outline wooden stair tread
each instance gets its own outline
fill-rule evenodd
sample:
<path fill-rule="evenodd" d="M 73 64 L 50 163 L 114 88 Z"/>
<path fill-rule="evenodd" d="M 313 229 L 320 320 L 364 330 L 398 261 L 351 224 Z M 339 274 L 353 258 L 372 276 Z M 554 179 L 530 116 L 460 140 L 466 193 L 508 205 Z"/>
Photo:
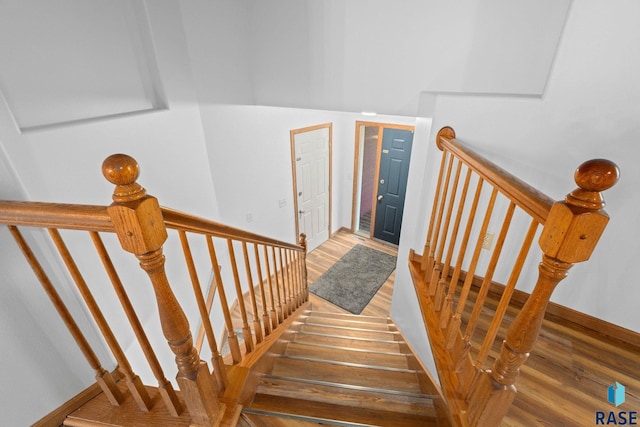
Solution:
<path fill-rule="evenodd" d="M 435 414 L 432 400 L 430 396 L 411 393 L 388 393 L 366 388 L 347 388 L 330 384 L 300 381 L 290 378 L 282 378 L 267 375 L 261 378 L 256 392 L 287 398 L 295 398 L 328 403 L 340 402 L 344 406 L 375 409 L 384 408 L 389 411 L 408 413 L 419 415 Z"/>
<path fill-rule="evenodd" d="M 388 317 L 369 316 L 344 313 L 335 313 L 309 310 L 301 315 L 303 317 L 317 319 L 329 319 L 329 321 L 337 321 L 352 322 L 369 323 L 387 325 L 393 324 Z"/>
<path fill-rule="evenodd" d="M 300 332 L 320 333 L 324 334 L 346 336 L 360 338 L 366 338 L 378 340 L 394 340 L 400 337 L 398 332 L 386 330 L 372 330 L 365 327 L 336 325 L 326 325 L 314 323 L 309 323 L 313 320 L 309 319 L 306 323 L 302 324 L 300 328 Z"/>
<path fill-rule="evenodd" d="M 399 342 L 391 340 L 377 340 L 361 339 L 354 337 L 324 334 L 297 332 L 292 337 L 292 342 L 298 342 L 313 343 L 333 345 L 339 347 L 355 348 L 371 350 L 383 352 L 400 353 L 400 346 Z"/>
<path fill-rule="evenodd" d="M 408 369 L 408 364 L 407 355 L 400 353 L 376 352 L 376 351 L 334 346 L 330 345 L 317 344 L 291 341 L 287 345 L 284 354 L 289 356 L 304 357 L 314 357 L 332 361 L 336 361 L 365 364 L 401 369 Z"/>
<path fill-rule="evenodd" d="M 420 389 L 415 372 L 378 369 L 366 366 L 346 366 L 318 360 L 311 361 L 287 358 L 281 358 L 276 362 L 271 375 L 283 377 L 303 378 L 313 380 L 347 384 L 358 386 L 380 388 L 412 393 L 420 393 Z"/>
<path fill-rule="evenodd" d="M 284 399 L 278 396 L 263 394 L 257 394 L 248 412 L 252 410 L 261 410 L 276 413 L 289 414 L 316 419 L 331 420 L 338 420 L 355 423 L 360 423 L 371 426 L 409 427 L 422 426 L 437 426 L 436 419 L 432 416 L 400 413 L 379 409 L 359 408 L 322 402 L 316 402 L 302 399 L 290 398 Z"/>

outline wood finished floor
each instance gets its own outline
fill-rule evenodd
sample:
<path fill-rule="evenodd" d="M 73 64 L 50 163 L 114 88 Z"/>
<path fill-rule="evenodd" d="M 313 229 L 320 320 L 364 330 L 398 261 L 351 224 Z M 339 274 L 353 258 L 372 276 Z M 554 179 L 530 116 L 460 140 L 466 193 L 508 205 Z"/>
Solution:
<path fill-rule="evenodd" d="M 307 254 L 307 268 L 309 285 L 311 284 L 352 248 L 359 244 L 397 256 L 397 247 L 349 233 L 344 231 L 339 231 L 331 239 Z M 395 270 L 360 314 L 364 316 L 389 317 L 391 302 L 395 277 Z M 310 293 L 310 300 L 314 310 L 330 312 L 349 313 L 349 312 Z"/>
<path fill-rule="evenodd" d="M 551 426 L 585 426 L 596 425 L 596 411 L 640 411 L 640 343 L 627 343 L 561 319 L 554 319 L 549 316 L 544 322 L 543 329 L 534 351 L 522 369 L 516 384 L 519 392 L 502 425 L 508 427 Z M 344 232 L 339 232 L 331 239 L 307 255 L 309 284 L 316 279 L 355 245 L 362 244 L 396 255 L 395 247 Z M 393 273 L 361 314 L 385 317 L 389 315 L 395 275 Z M 617 380 L 626 387 L 626 401 L 617 408 L 607 402 L 607 388 Z M 315 311 L 345 312 L 344 310 L 311 294 L 310 298 Z"/>

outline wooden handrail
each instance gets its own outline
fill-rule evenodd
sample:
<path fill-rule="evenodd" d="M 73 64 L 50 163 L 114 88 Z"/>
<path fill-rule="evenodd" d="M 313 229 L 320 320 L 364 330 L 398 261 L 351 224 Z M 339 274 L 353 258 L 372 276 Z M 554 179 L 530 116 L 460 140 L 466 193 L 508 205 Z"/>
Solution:
<path fill-rule="evenodd" d="M 543 225 L 555 200 L 536 189 L 482 156 L 470 148 L 465 146 L 455 139 L 455 131 L 450 127 L 444 127 L 437 133 L 436 142 L 441 150 L 445 149 L 452 153 L 470 167 L 479 175 L 529 214 Z"/>
<path fill-rule="evenodd" d="M 208 234 L 218 237 L 227 238 L 252 243 L 264 244 L 280 248 L 290 249 L 301 252 L 304 250 L 302 246 L 284 242 L 240 229 L 228 226 L 217 222 L 204 219 L 175 210 L 163 206 L 161 209 L 165 224 L 168 228 L 201 234 Z"/>
<path fill-rule="evenodd" d="M 0 223 L 8 225 L 80 230 L 99 232 L 114 232 L 114 226 L 105 206 L 93 205 L 24 201 L 0 200 Z M 205 219 L 165 207 L 161 207 L 162 214 L 166 227 L 173 229 L 201 234 L 209 234 L 213 236 L 233 239 L 250 243 L 264 244 L 300 252 L 304 250 L 301 245 L 288 243 Z"/>
<path fill-rule="evenodd" d="M 114 227 L 105 206 L 51 203 L 46 202 L 14 201 L 0 200 L 0 223 L 8 225 L 81 230 L 103 232 L 114 232 Z"/>

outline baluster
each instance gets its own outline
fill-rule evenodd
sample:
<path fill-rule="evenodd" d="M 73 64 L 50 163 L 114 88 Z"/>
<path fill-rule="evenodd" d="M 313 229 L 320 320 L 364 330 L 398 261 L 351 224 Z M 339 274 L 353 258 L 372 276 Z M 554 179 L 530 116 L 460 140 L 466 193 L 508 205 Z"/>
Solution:
<path fill-rule="evenodd" d="M 288 282 L 289 308 L 290 314 L 294 312 L 296 307 L 295 300 L 294 290 L 293 275 L 293 271 L 291 257 L 291 251 L 287 249 L 284 250 Z"/>
<path fill-rule="evenodd" d="M 284 252 L 282 248 L 278 248 L 278 253 L 280 268 L 280 275 L 282 279 L 282 299 L 284 307 L 284 319 L 288 318 L 291 313 L 291 303 L 290 298 L 288 294 L 287 283 L 287 273 L 285 269 L 284 256 Z"/>
<path fill-rule="evenodd" d="M 443 308 L 440 315 L 440 321 L 439 325 L 441 329 L 445 329 L 449 324 L 452 318 L 454 298 L 462 268 L 470 236 L 473 226 L 477 209 L 479 202 L 483 184 L 482 178 L 479 178 L 471 208 L 467 219 L 467 223 L 458 253 L 456 265 L 450 283 L 448 291 Z"/>
<path fill-rule="evenodd" d="M 273 284 L 272 281 L 272 277 L 270 269 L 270 264 L 267 250 L 267 246 L 263 246 L 266 268 L 269 289 L 271 308 L 270 315 L 271 313 L 271 328 L 274 329 L 278 326 L 278 322 L 279 316 L 276 307 Z"/>
<path fill-rule="evenodd" d="M 271 250 L 272 258 L 274 269 L 274 277 L 275 285 L 277 300 L 277 304 L 278 324 L 284 321 L 285 317 L 285 309 L 283 309 L 278 275 L 278 269 L 275 249 L 272 245 Z"/>
<path fill-rule="evenodd" d="M 598 159 L 583 163 L 575 172 L 575 181 L 579 188 L 568 194 L 563 202 L 557 202 L 552 206 L 539 240 L 539 244 L 543 252 L 542 261 L 539 265 L 539 274 L 537 282 L 529 298 L 508 329 L 501 351 L 491 370 L 482 375 L 470 395 L 469 412 L 472 421 L 481 426 L 497 425 L 503 417 L 515 396 L 516 390 L 514 384 L 520 367 L 526 360 L 538 337 L 548 302 L 557 284 L 568 275 L 568 271 L 575 263 L 588 260 L 609 219 L 603 209 L 605 204 L 601 192 L 611 187 L 617 182 L 619 175 L 618 167 L 610 161 Z"/>
<path fill-rule="evenodd" d="M 103 164 L 103 174 L 107 180 L 116 186 L 113 195 L 113 202 L 107 209 L 122 247 L 125 251 L 133 253 L 138 259 L 141 267 L 148 275 L 155 293 L 162 330 L 171 350 L 175 354 L 178 371 L 177 380 L 190 413 L 193 424 L 205 426 L 218 426 L 226 406 L 220 403 L 206 362 L 200 360 L 194 347 L 188 321 L 169 284 L 164 267 L 163 245 L 167 237 L 162 215 L 157 199 L 146 194 L 146 190 L 135 182 L 140 172 L 136 161 L 128 156 L 119 154 L 108 157 Z"/>
<path fill-rule="evenodd" d="M 49 298 L 89 364 L 94 371 L 96 380 L 101 389 L 111 404 L 118 407 L 124 399 L 111 374 L 103 368 L 98 358 L 60 297 L 49 278 L 19 230 L 14 226 L 8 226 L 11 233 Z"/>
<path fill-rule="evenodd" d="M 227 239 L 227 243 L 234 280 L 238 304 L 241 313 L 242 327 L 246 353 L 250 353 L 253 349 L 253 340 L 251 330 L 248 324 L 248 319 L 238 270 L 232 239 Z"/>
<path fill-rule="evenodd" d="M 234 364 L 239 363 L 242 359 L 242 357 L 237 336 L 234 330 L 233 323 L 225 290 L 220 271 L 220 267 L 212 237 L 208 235 L 206 236 L 213 272 L 218 288 L 223 316 L 225 320 L 225 326 L 227 330 L 227 340 Z M 225 384 L 228 385 L 228 380 L 225 378 Z M 221 360 L 220 365 L 224 366 Z"/>
<path fill-rule="evenodd" d="M 212 364 L 216 381 L 217 390 L 221 392 L 225 390 L 227 383 L 225 379 L 226 375 L 226 368 L 222 362 L 222 359 L 219 353 L 217 343 L 210 319 L 209 314 L 200 283 L 186 233 L 181 230 L 178 232 L 189 274 L 195 299 L 197 304 L 203 327 L 212 355 Z"/>
<path fill-rule="evenodd" d="M 261 300 L 263 314 L 262 314 L 265 337 L 271 333 L 271 324 L 268 312 L 268 304 L 265 291 L 264 282 L 262 271 L 262 267 L 260 261 L 260 257 L 257 243 L 254 243 L 254 254 L 256 266 L 258 277 Z"/>
<path fill-rule="evenodd" d="M 497 240 L 495 245 L 486 271 L 471 315 L 464 335 L 464 341 L 469 343 L 475 329 L 476 325 L 493 277 L 508 231 L 515 209 L 515 204 L 511 202 L 507 211 Z"/>
<path fill-rule="evenodd" d="M 88 309 L 101 332 L 107 344 L 111 350 L 119 366 L 119 370 L 123 373 L 127 386 L 139 409 L 144 412 L 148 412 L 153 407 L 151 399 L 143 385 L 141 379 L 133 372 L 130 364 L 91 292 L 84 278 L 78 268 L 60 234 L 57 229 L 48 229 L 50 235 L 61 257 Z"/>
<path fill-rule="evenodd" d="M 262 342 L 263 338 L 262 333 L 262 329 L 259 318 L 254 286 L 253 282 L 248 253 L 246 241 L 242 241 L 242 246 L 246 273 L 253 313 L 253 321 L 254 329 L 256 337 L 256 343 Z"/>
<path fill-rule="evenodd" d="M 451 263 L 455 246 L 457 241 L 457 238 L 468 191 L 472 170 L 468 168 L 459 202 L 456 217 L 454 224 L 445 262 L 438 285 L 434 302 L 436 311 L 441 311 L 444 303 L 444 296 L 447 284 L 447 283 L 455 289 L 455 284 L 452 282 L 448 282 L 449 271 L 451 267 Z"/>
<path fill-rule="evenodd" d="M 429 263 L 432 267 L 430 275 L 425 277 L 425 278 L 429 284 L 428 289 L 428 295 L 431 296 L 435 295 L 436 287 L 442 267 L 440 263 L 441 259 L 441 252 L 439 253 L 440 257 L 439 259 L 436 252 L 436 248 L 440 242 L 440 232 L 443 231 L 444 235 L 443 240 L 446 240 L 446 230 L 441 230 L 444 212 L 453 166 L 454 156 L 451 155 L 448 162 L 446 176 L 439 204 L 439 208 L 437 214 L 436 224 L 434 228 L 434 234 L 431 242 L 432 248 Z M 440 248 L 443 248 L 442 244 L 440 244 Z"/>
<path fill-rule="evenodd" d="M 424 276 L 425 281 L 429 280 L 432 274 L 433 262 L 434 262 L 432 249 L 433 249 L 431 245 L 437 243 L 432 240 L 432 234 L 434 230 L 434 222 L 437 210 L 440 200 L 440 192 L 442 184 L 442 180 L 445 168 L 446 160 L 449 153 L 445 150 L 441 143 L 440 138 L 442 137 L 450 139 L 456 137 L 453 128 L 447 126 L 440 129 L 435 139 L 437 147 L 442 151 L 441 161 L 432 208 L 425 245 L 421 262 L 421 270 L 425 271 Z"/>
<path fill-rule="evenodd" d="M 309 297 L 308 280 L 306 263 L 307 247 L 306 233 L 301 233 L 300 236 L 299 243 L 303 248 L 301 259 L 301 266 L 303 293 L 303 300 L 308 302 Z"/>
<path fill-rule="evenodd" d="M 292 252 L 292 260 L 294 279 L 295 296 L 296 310 L 300 307 L 302 303 L 301 298 L 301 286 L 299 266 L 299 252 Z"/>
<path fill-rule="evenodd" d="M 497 189 L 494 188 L 489 201 L 482 226 L 479 233 L 474 252 L 472 256 L 471 263 L 465 279 L 455 313 L 451 320 L 447 330 L 447 350 L 451 350 L 455 344 L 460 328 L 462 315 L 468 296 L 482 248 L 483 239 L 489 225 L 497 194 Z"/>
<path fill-rule="evenodd" d="M 183 412 L 182 406 L 175 392 L 171 383 L 166 378 L 155 353 L 139 320 L 118 274 L 98 233 L 93 231 L 89 232 L 100 258 L 114 288 L 116 294 L 130 323 L 143 352 L 148 362 L 152 372 L 158 383 L 158 389 L 164 403 L 171 415 L 177 417 Z"/>
<path fill-rule="evenodd" d="M 429 294 L 434 295 L 442 292 L 438 287 L 440 284 L 441 275 L 443 268 L 442 259 L 447 240 L 450 222 L 457 191 L 462 166 L 462 162 L 458 161 L 458 163 L 452 189 L 449 198 L 447 211 L 442 231 L 443 235 L 439 245 L 438 251 L 435 260 L 435 266 L 430 281 Z M 444 210 L 445 200 L 447 194 L 445 189 L 441 209 Z M 449 184 L 449 177 L 447 177 L 447 181 L 444 188 L 447 189 Z"/>
<path fill-rule="evenodd" d="M 518 279 L 535 236 L 539 224 L 533 218 L 528 230 L 520 250 L 502 294 L 489 328 L 484 339 L 483 344 L 477 356 L 476 366 L 481 368 L 485 362 L 496 336 L 505 313 L 507 309 Z"/>
<path fill-rule="evenodd" d="M 458 366 L 459 370 L 464 370 L 460 376 L 462 379 L 459 384 L 459 390 L 462 395 L 466 395 L 473 379 L 475 371 L 472 370 L 473 366 L 470 362 L 469 352 L 471 347 L 471 338 L 474 332 L 490 286 L 511 222 L 515 209 L 515 203 L 511 202 L 507 211 L 486 271 L 482 282 L 469 320 L 463 338 L 463 351 L 460 358 Z"/>
<path fill-rule="evenodd" d="M 211 279 L 207 288 L 208 288 L 205 301 L 206 312 L 210 313 L 212 309 L 213 303 L 217 290 L 217 284 L 214 277 L 211 277 Z M 199 327 L 196 337 L 194 341 L 194 345 L 199 355 L 201 352 L 205 338 L 205 333 L 204 322 L 202 322 Z"/>

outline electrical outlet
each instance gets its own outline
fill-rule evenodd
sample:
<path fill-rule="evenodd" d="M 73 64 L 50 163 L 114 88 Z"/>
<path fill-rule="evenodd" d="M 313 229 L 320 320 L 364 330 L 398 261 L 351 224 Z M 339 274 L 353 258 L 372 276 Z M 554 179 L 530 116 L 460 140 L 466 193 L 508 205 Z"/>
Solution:
<path fill-rule="evenodd" d="M 279 203 L 279 207 L 282 208 L 286 206 L 286 199 L 281 199 L 277 202 Z"/>
<path fill-rule="evenodd" d="M 487 232 L 484 237 L 483 239 L 482 248 L 485 249 L 491 249 L 493 242 L 494 237 L 494 233 L 492 232 Z"/>
<path fill-rule="evenodd" d="M 247 213 L 246 216 L 246 222 L 248 222 L 249 223 L 253 221 L 252 214 L 253 213 Z"/>

